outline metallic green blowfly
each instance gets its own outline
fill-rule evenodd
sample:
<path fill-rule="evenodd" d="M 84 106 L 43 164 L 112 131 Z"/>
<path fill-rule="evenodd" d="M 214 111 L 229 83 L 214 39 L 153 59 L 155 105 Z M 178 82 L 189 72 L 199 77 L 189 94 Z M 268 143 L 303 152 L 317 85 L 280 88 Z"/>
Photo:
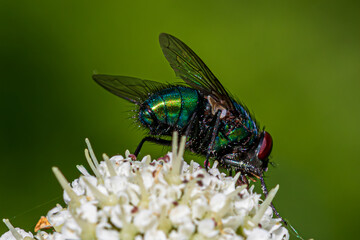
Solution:
<path fill-rule="evenodd" d="M 206 156 L 205 168 L 208 169 L 209 158 L 217 159 L 221 165 L 229 169 L 231 174 L 233 170 L 241 173 L 241 179 L 242 183 L 248 183 L 247 178 L 253 179 L 260 179 L 264 195 L 268 193 L 263 177 L 268 168 L 268 158 L 271 152 L 273 143 L 271 135 L 267 132 L 260 130 L 259 126 L 246 107 L 235 101 L 201 59 L 182 41 L 171 35 L 163 33 L 159 36 L 160 45 L 165 56 L 178 77 L 183 80 L 186 84 L 168 84 L 124 76 L 94 75 L 93 79 L 105 89 L 118 96 L 138 105 L 137 117 L 142 126 L 149 130 L 148 135 L 139 144 L 134 154 L 138 155 L 144 142 L 149 141 L 168 146 L 171 142 L 161 137 L 171 136 L 173 131 L 177 131 L 181 134 L 187 136 L 186 149 L 198 154 Z M 283 220 L 272 205 L 274 212 L 287 225 L 287 221 Z"/>

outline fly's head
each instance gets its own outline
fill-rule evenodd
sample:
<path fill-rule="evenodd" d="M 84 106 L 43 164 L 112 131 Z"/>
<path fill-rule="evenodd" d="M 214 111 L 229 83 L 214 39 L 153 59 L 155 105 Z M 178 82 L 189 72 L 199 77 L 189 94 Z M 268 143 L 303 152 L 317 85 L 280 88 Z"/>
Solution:
<path fill-rule="evenodd" d="M 267 171 L 268 164 L 269 160 L 269 156 L 272 149 L 273 143 L 271 135 L 268 132 L 264 131 L 260 134 L 258 144 L 249 149 L 245 150 L 235 147 L 233 152 L 224 155 L 221 159 L 221 161 L 225 166 L 234 167 L 240 171 L 250 176 L 253 176 L 257 178 L 261 177 L 263 173 Z"/>

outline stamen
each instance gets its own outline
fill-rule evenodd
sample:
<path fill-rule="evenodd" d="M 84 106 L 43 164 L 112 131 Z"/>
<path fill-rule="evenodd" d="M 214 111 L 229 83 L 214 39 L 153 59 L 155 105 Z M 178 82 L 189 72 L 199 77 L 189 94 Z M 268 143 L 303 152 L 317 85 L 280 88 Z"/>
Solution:
<path fill-rule="evenodd" d="M 136 179 L 138 184 L 140 188 L 141 196 L 140 204 L 139 205 L 146 208 L 148 206 L 149 200 L 149 194 L 146 189 L 144 184 L 143 179 L 141 176 L 139 171 L 136 171 Z"/>
<path fill-rule="evenodd" d="M 23 240 L 23 238 L 20 233 L 17 232 L 17 231 L 12 225 L 9 220 L 10 219 L 3 219 L 3 221 L 8 228 L 11 232 L 13 236 L 14 236 L 16 240 Z"/>
<path fill-rule="evenodd" d="M 279 185 L 275 185 L 277 186 L 269 192 L 266 198 L 255 215 L 252 219 L 252 222 L 257 226 L 260 221 L 266 210 L 270 205 L 276 194 L 279 188 Z"/>
<path fill-rule="evenodd" d="M 109 157 L 105 154 L 103 154 L 103 158 L 105 162 L 111 177 L 113 177 L 117 176 L 115 169 L 112 163 L 109 159 Z"/>
<path fill-rule="evenodd" d="M 189 170 L 190 174 L 192 174 L 194 169 L 192 168 L 194 168 L 193 163 L 194 165 L 194 161 L 192 159 L 189 166 Z"/>
<path fill-rule="evenodd" d="M 66 192 L 70 198 L 71 200 L 71 204 L 76 208 L 80 206 L 80 198 L 73 190 L 70 186 L 70 185 L 59 169 L 56 167 L 52 167 L 52 170 L 54 174 L 61 186 Z"/>
<path fill-rule="evenodd" d="M 76 165 L 76 168 L 85 176 L 90 176 L 90 174 L 89 173 L 83 165 Z"/>
<path fill-rule="evenodd" d="M 224 204 L 222 208 L 214 213 L 215 215 L 215 219 L 218 221 L 220 221 L 223 216 L 228 212 L 228 210 L 231 206 L 231 204 L 230 204 L 233 198 L 234 197 L 239 193 L 244 190 L 247 186 L 246 185 L 242 185 L 230 193 L 226 195 L 226 199 Z"/>
<path fill-rule="evenodd" d="M 190 199 L 191 194 L 193 189 L 194 189 L 195 185 L 195 183 L 201 178 L 195 178 L 193 179 L 189 182 L 188 183 L 185 188 L 184 191 L 183 197 L 181 198 L 180 203 L 181 204 L 187 205 Z"/>
<path fill-rule="evenodd" d="M 90 154 L 91 157 L 97 169 L 99 166 L 99 164 L 97 159 L 93 151 L 92 147 L 88 138 L 86 138 L 85 141 L 89 150 Z"/>
<path fill-rule="evenodd" d="M 232 192 L 228 194 L 227 195 L 228 198 L 230 198 L 234 197 L 239 193 L 248 187 L 246 186 L 248 185 L 241 185 L 241 186 L 237 188 Z"/>
<path fill-rule="evenodd" d="M 172 170 L 167 177 L 167 178 L 171 183 L 175 184 L 179 184 L 181 181 L 180 176 L 182 169 L 182 164 L 183 160 L 182 159 L 185 149 L 186 137 L 182 135 L 180 145 L 178 148 L 178 134 L 176 131 L 173 133 L 172 144 Z"/>
<path fill-rule="evenodd" d="M 108 196 L 99 191 L 96 187 L 92 185 L 86 177 L 81 177 L 81 178 L 94 195 L 97 200 L 98 200 L 100 205 L 103 206 L 112 206 L 117 204 L 117 198 L 115 195 L 111 194 Z"/>
<path fill-rule="evenodd" d="M 130 154 L 130 152 L 131 151 L 127 150 L 125 152 L 125 159 L 128 159 Z"/>
<path fill-rule="evenodd" d="M 89 150 L 87 149 L 85 149 L 85 156 L 90 167 L 98 180 L 101 179 L 102 179 L 102 178 L 98 170 L 94 164 L 89 154 Z"/>
<path fill-rule="evenodd" d="M 86 221 L 82 219 L 72 212 L 70 210 L 70 213 L 72 217 L 81 229 L 81 239 L 96 239 L 96 224 L 91 223 Z"/>
<path fill-rule="evenodd" d="M 216 169 L 219 163 L 216 159 L 215 162 L 213 164 L 212 169 Z"/>
<path fill-rule="evenodd" d="M 178 132 L 176 131 L 173 132 L 172 141 L 172 153 L 173 155 L 172 156 L 174 162 L 174 159 L 176 159 L 178 151 Z"/>
<path fill-rule="evenodd" d="M 145 165 L 147 165 L 151 163 L 151 156 L 149 155 L 146 156 Z"/>
<path fill-rule="evenodd" d="M 167 234 L 171 229 L 172 227 L 171 220 L 170 222 L 169 218 L 167 214 L 167 210 L 166 207 L 164 207 L 161 209 L 161 213 L 159 219 L 159 224 L 158 229 L 163 231 L 163 232 Z"/>

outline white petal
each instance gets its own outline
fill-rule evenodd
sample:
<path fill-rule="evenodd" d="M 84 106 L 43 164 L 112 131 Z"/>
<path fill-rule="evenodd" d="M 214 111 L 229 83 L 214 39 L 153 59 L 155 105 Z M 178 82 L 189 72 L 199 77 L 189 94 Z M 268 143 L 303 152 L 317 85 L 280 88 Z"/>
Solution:
<path fill-rule="evenodd" d="M 58 205 L 58 206 L 54 208 L 48 212 L 47 217 L 48 221 L 54 226 L 60 226 L 64 224 L 67 220 L 71 218 L 71 216 L 69 212 L 65 209 Z"/>
<path fill-rule="evenodd" d="M 128 180 L 126 177 L 122 176 L 116 176 L 114 177 L 105 179 L 104 182 L 105 187 L 113 193 L 117 195 L 126 191 L 128 182 Z"/>
<path fill-rule="evenodd" d="M 213 196 L 212 197 L 210 201 L 210 205 L 211 211 L 215 212 L 219 212 L 219 211 L 223 210 L 224 207 L 227 202 L 227 198 L 225 194 L 219 193 L 218 193 Z"/>
<path fill-rule="evenodd" d="M 124 161 L 121 162 L 117 164 L 119 165 L 115 164 L 115 166 L 116 172 L 118 176 L 128 177 L 132 175 L 131 168 L 132 170 L 132 162 L 128 161 L 124 162 Z"/>
<path fill-rule="evenodd" d="M 225 228 L 221 231 L 221 235 L 219 239 L 220 240 L 243 240 L 243 237 L 237 235 L 235 231 L 233 229 L 229 228 Z"/>
<path fill-rule="evenodd" d="M 283 227 L 282 227 L 278 229 L 272 233 L 272 238 L 270 239 L 275 240 L 288 240 L 289 238 L 289 233 L 287 229 Z"/>
<path fill-rule="evenodd" d="M 268 240 L 270 234 L 266 230 L 259 228 L 255 228 L 250 231 L 245 229 L 244 232 L 248 237 L 247 236 L 247 240 Z"/>
<path fill-rule="evenodd" d="M 111 226 L 110 224 L 98 224 L 96 228 L 96 235 L 98 240 L 118 240 L 119 238 L 119 232 L 116 230 L 110 230 Z"/>
<path fill-rule="evenodd" d="M 16 240 L 16 238 L 12 235 L 11 231 L 9 231 L 5 233 L 0 237 L 0 240 Z M 24 238 L 26 237 L 30 237 L 33 238 L 33 234 L 30 232 L 25 232 L 23 229 L 17 228 L 14 229 Z"/>
<path fill-rule="evenodd" d="M 165 233 L 162 231 L 157 230 L 153 229 L 150 229 L 152 230 L 146 232 L 144 236 L 144 240 L 165 240 L 167 239 Z"/>
<path fill-rule="evenodd" d="M 191 205 L 192 214 L 192 218 L 195 219 L 201 219 L 206 212 L 210 210 L 207 202 L 208 202 L 205 196 L 200 196 L 200 197 L 194 200 Z"/>
<path fill-rule="evenodd" d="M 157 224 L 156 217 L 150 210 L 140 210 L 140 212 L 135 216 L 134 221 L 135 226 L 143 233 L 148 230 L 152 228 Z"/>
<path fill-rule="evenodd" d="M 273 232 L 282 227 L 282 224 L 280 222 L 280 218 L 279 220 L 277 219 L 273 219 L 267 223 L 269 224 L 267 225 L 265 225 L 262 221 L 261 223 L 264 229 L 265 227 L 269 232 Z"/>
<path fill-rule="evenodd" d="M 122 228 L 123 226 L 122 217 L 121 219 L 121 214 L 123 214 L 121 210 L 120 205 L 116 205 L 115 207 L 111 208 L 110 219 L 111 223 L 115 225 L 118 228 Z"/>
<path fill-rule="evenodd" d="M 142 172 L 141 177 L 142 177 L 145 188 L 148 189 L 152 186 L 154 182 L 154 178 L 152 172 L 146 171 L 147 172 Z"/>
<path fill-rule="evenodd" d="M 189 239 L 190 237 L 195 231 L 195 227 L 194 223 L 190 222 L 187 222 L 183 224 L 178 227 L 178 232 L 181 236 L 185 236 L 183 237 Z"/>
<path fill-rule="evenodd" d="M 222 222 L 224 228 L 230 228 L 234 230 L 237 230 L 239 226 L 241 226 L 243 224 L 244 220 L 243 216 L 230 216 L 223 219 Z"/>
<path fill-rule="evenodd" d="M 190 216 L 190 212 L 191 214 L 190 208 L 186 205 L 178 205 L 170 211 L 169 217 L 170 219 L 174 225 L 178 225 L 191 221 Z"/>
<path fill-rule="evenodd" d="M 216 236 L 219 232 L 218 230 L 215 230 L 215 224 L 214 220 L 210 219 L 207 219 L 200 221 L 198 225 L 198 232 L 204 236 L 208 238 L 212 238 Z"/>
<path fill-rule="evenodd" d="M 12 234 L 10 230 L 6 232 L 2 235 L 1 234 L 0 240 L 16 240 L 16 239 Z M 20 228 L 16 228 L 17 230 Z"/>
<path fill-rule="evenodd" d="M 143 237 L 140 235 L 136 235 L 138 236 L 135 236 L 134 240 L 143 240 Z"/>
<path fill-rule="evenodd" d="M 117 162 L 122 162 L 124 159 L 122 155 L 115 155 L 111 157 L 110 160 L 111 161 L 116 163 Z"/>
<path fill-rule="evenodd" d="M 80 218 L 87 221 L 91 223 L 96 223 L 97 221 L 97 207 L 91 203 L 89 202 L 82 204 L 78 209 L 77 207 L 76 211 Z"/>
<path fill-rule="evenodd" d="M 73 190 L 76 194 L 80 196 L 83 195 L 84 195 L 85 191 L 85 184 L 81 181 L 79 179 L 75 179 L 71 184 Z M 92 177 L 87 177 L 90 178 L 94 178 Z"/>
<path fill-rule="evenodd" d="M 67 239 L 77 239 L 80 237 L 81 229 L 75 221 L 75 220 L 71 218 L 66 221 L 64 225 L 61 229 L 61 232 L 64 238 Z"/>

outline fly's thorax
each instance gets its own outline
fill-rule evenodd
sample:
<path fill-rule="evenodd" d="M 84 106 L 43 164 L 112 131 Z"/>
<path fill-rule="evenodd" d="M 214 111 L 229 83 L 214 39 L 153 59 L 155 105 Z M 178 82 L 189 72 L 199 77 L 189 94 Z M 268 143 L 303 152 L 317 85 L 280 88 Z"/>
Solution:
<path fill-rule="evenodd" d="M 253 148 L 254 144 L 258 141 L 259 136 L 258 135 L 258 129 L 255 122 L 247 115 L 238 111 L 232 112 L 233 111 L 228 111 L 226 116 L 220 122 L 221 126 L 219 130 L 218 134 L 215 140 L 215 150 L 219 151 L 222 149 L 226 148 L 241 147 L 242 150 Z"/>

